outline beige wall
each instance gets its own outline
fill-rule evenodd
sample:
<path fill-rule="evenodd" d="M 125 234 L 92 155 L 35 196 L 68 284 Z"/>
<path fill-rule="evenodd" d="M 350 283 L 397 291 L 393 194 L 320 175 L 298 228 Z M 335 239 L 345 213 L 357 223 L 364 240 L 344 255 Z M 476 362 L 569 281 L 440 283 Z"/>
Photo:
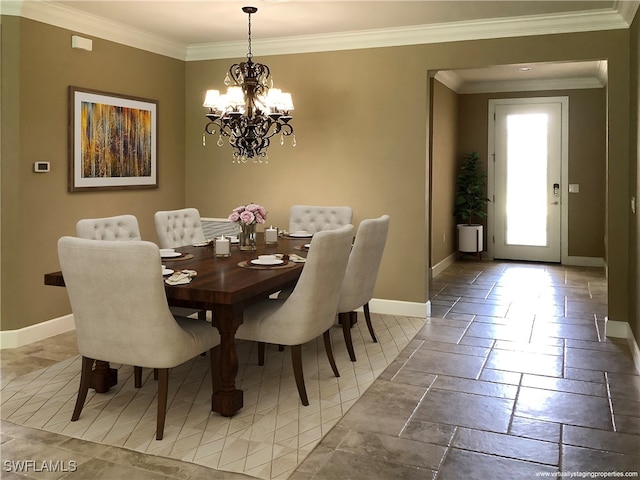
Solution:
<path fill-rule="evenodd" d="M 458 138 L 458 95 L 435 79 L 432 79 L 432 85 L 431 152 L 431 178 L 430 182 L 431 206 L 431 253 L 430 268 L 435 266 L 456 251 L 457 247 L 456 234 L 456 219 L 454 215 L 457 170 L 459 165 Z"/>
<path fill-rule="evenodd" d="M 207 139 L 207 146 L 203 148 L 201 134 L 204 124 L 203 96 L 206 88 L 221 87 L 230 60 L 187 63 L 186 146 L 187 170 L 187 203 L 198 207 L 202 213 L 212 216 L 227 216 L 236 205 L 252 202 L 263 204 L 269 211 L 268 223 L 287 228 L 289 207 L 294 204 L 348 205 L 353 208 L 355 226 L 363 219 L 389 214 L 391 218 L 388 241 L 376 289 L 376 297 L 413 302 L 425 302 L 426 279 L 425 207 L 426 149 L 426 70 L 392 49 L 353 51 L 267 57 L 253 58 L 270 66 L 276 85 L 293 93 L 296 147 L 275 145 L 269 150 L 270 162 L 268 166 L 232 165 L 229 146 L 217 147 L 215 137 Z M 414 47 L 403 52 L 418 52 Z"/>
<path fill-rule="evenodd" d="M 627 321 L 629 312 L 629 220 L 626 212 L 629 200 L 629 31 L 613 31 L 449 43 L 364 50 L 260 57 L 259 45 L 254 46 L 255 59 L 270 64 L 276 83 L 294 94 L 297 148 L 272 146 L 270 166 L 232 166 L 228 147 L 216 148 L 214 138 L 202 147 L 203 97 L 206 88 L 220 87 L 230 60 L 181 62 L 94 39 L 94 53 L 70 50 L 70 32 L 25 20 L 7 19 L 19 23 L 20 110 L 6 112 L 3 101 L 3 125 L 20 120 L 19 140 L 14 151 L 5 152 L 3 130 L 2 201 L 2 329 L 17 328 L 68 313 L 64 290 L 42 286 L 42 273 L 57 269 L 55 242 L 60 235 L 73 232 L 74 222 L 81 217 L 131 212 L 141 217 L 144 237 L 152 238 L 152 211 L 185 205 L 198 207 L 204 215 L 223 216 L 238 204 L 254 200 L 267 206 L 273 225 L 286 226 L 288 206 L 295 203 L 349 204 L 354 207 L 354 222 L 384 213 L 391 214 L 391 230 L 375 297 L 418 302 L 426 301 L 427 236 L 425 219 L 427 156 L 428 71 L 524 62 L 608 59 L 610 91 L 608 226 L 611 319 Z M 66 190 L 66 88 L 70 84 L 160 100 L 160 189 L 152 191 L 68 194 Z M 34 160 L 52 160 L 54 171 L 49 174 L 33 174 L 29 171 Z M 3 37 L 3 55 L 17 39 Z"/>
<path fill-rule="evenodd" d="M 527 98 L 545 96 L 567 96 L 569 100 L 569 139 L 568 182 L 580 184 L 580 194 L 568 194 L 568 255 L 573 256 L 604 258 L 606 174 L 606 97 L 605 88 L 596 89 L 565 90 L 537 92 L 519 92 L 461 95 L 459 102 L 459 152 L 478 151 L 487 172 L 488 133 L 487 114 L 489 99 L 514 98 Z"/>
<path fill-rule="evenodd" d="M 630 102 L 631 107 L 630 126 L 631 143 L 630 160 L 630 173 L 629 177 L 631 194 L 636 197 L 636 214 L 630 213 L 630 240 L 632 253 L 630 257 L 630 293 L 631 297 L 630 306 L 630 324 L 638 345 L 640 342 L 640 221 L 638 221 L 638 202 L 640 198 L 640 169 L 639 165 L 640 143 L 640 124 L 639 120 L 640 104 L 640 22 L 637 16 L 631 27 L 631 53 L 630 58 L 631 70 Z"/>
<path fill-rule="evenodd" d="M 55 243 L 60 236 L 74 234 L 77 219 L 131 213 L 138 217 L 143 238 L 156 240 L 152 214 L 158 209 L 183 207 L 185 186 L 184 165 L 184 62 L 126 47 L 99 39 L 93 39 L 93 52 L 70 48 L 72 32 L 30 20 L 2 16 L 2 59 L 3 63 L 2 114 L 2 168 L 1 183 L 2 205 L 2 291 L 1 312 L 2 330 L 17 329 L 67 314 L 70 310 L 65 289 L 43 286 L 43 273 L 59 270 Z M 159 149 L 158 153 L 160 188 L 152 190 L 67 193 L 68 85 L 158 100 Z M 34 161 L 51 161 L 51 173 L 33 173 Z M 16 59 L 7 66 L 6 59 Z M 3 80 L 10 76 L 9 85 Z"/>

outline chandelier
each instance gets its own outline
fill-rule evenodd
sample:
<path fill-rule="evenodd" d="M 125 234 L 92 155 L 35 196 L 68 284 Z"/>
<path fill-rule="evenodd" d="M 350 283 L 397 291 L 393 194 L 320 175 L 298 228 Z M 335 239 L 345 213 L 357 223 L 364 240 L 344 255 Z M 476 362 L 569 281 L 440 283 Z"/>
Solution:
<path fill-rule="evenodd" d="M 285 137 L 292 136 L 292 144 L 295 148 L 296 142 L 290 122 L 293 117 L 288 113 L 294 109 L 291 95 L 273 87 L 273 82 L 268 65 L 252 62 L 251 39 L 251 14 L 256 13 L 258 8 L 248 6 L 241 9 L 248 14 L 248 47 L 247 60 L 238 64 L 233 64 L 226 75 L 224 83 L 227 87 L 227 93 L 221 95 L 218 90 L 207 90 L 203 106 L 209 109 L 205 116 L 208 120 L 203 135 L 203 146 L 207 135 L 219 134 L 217 145 L 223 146 L 223 137 L 228 137 L 228 141 L 233 149 L 233 163 L 246 163 L 250 158 L 255 163 L 268 163 L 267 150 L 274 136 L 280 133 L 280 144 L 284 144 Z"/>

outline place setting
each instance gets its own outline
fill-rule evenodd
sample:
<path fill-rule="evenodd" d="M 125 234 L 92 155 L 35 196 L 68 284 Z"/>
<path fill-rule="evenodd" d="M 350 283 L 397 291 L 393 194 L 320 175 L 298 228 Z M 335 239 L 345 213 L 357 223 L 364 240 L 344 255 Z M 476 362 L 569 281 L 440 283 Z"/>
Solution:
<path fill-rule="evenodd" d="M 291 255 L 281 254 L 271 254 L 267 255 L 258 255 L 257 258 L 242 261 L 238 263 L 238 266 L 245 268 L 265 269 L 288 268 L 293 266 L 297 262 L 291 259 Z"/>
<path fill-rule="evenodd" d="M 184 260 L 188 259 L 193 258 L 193 254 L 179 252 L 172 248 L 159 248 L 161 258 L 165 261 L 169 261 Z"/>

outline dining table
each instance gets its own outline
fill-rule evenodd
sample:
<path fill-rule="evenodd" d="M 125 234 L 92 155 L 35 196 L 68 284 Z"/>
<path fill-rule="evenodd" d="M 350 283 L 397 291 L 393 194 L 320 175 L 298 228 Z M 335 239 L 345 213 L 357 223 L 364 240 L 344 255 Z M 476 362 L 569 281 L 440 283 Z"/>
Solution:
<path fill-rule="evenodd" d="M 220 388 L 212 393 L 211 409 L 223 416 L 231 417 L 243 407 L 243 391 L 237 388 L 235 383 L 238 370 L 238 360 L 235 343 L 235 332 L 243 322 L 243 312 L 246 305 L 262 300 L 279 291 L 295 285 L 302 272 L 307 251 L 311 239 L 280 235 L 277 244 L 265 244 L 264 233 L 257 233 L 256 250 L 242 250 L 231 242 L 230 256 L 216 256 L 213 241 L 201 246 L 186 246 L 175 248 L 175 256 L 161 259 L 166 268 L 176 271 L 189 270 L 197 272 L 188 284 L 170 285 L 165 282 L 165 289 L 169 305 L 194 309 L 212 311 L 212 326 L 218 329 L 221 338 L 219 366 L 220 372 Z M 96 391 L 105 391 L 117 381 L 117 372 L 106 362 L 97 362 L 92 375 Z M 277 255 L 283 255 L 283 263 L 275 265 L 256 265 L 252 262 L 260 255 Z M 45 285 L 64 286 L 64 279 L 61 272 L 45 273 L 44 280 Z"/>

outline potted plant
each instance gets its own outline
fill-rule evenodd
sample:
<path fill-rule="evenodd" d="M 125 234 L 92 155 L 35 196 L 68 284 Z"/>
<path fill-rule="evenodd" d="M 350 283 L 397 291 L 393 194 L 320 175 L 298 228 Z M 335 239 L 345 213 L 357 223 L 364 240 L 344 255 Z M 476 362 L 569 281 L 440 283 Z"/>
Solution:
<path fill-rule="evenodd" d="M 457 188 L 455 196 L 455 208 L 454 215 L 465 222 L 457 225 L 458 235 L 458 252 L 473 252 L 479 257 L 483 247 L 483 225 L 479 223 L 473 223 L 474 220 L 480 221 L 487 217 L 486 205 L 490 200 L 485 196 L 486 176 L 479 162 L 479 157 L 476 152 L 464 153 L 461 171 L 457 178 Z"/>

